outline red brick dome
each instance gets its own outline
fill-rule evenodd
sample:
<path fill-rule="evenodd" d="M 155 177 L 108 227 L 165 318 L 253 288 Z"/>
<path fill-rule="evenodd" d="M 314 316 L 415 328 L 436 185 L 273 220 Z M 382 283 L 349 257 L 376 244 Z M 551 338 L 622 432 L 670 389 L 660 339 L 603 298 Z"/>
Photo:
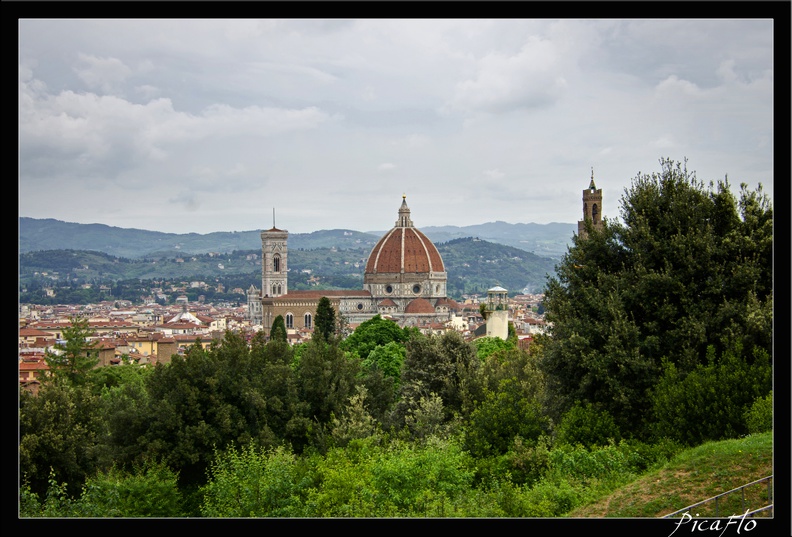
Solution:
<path fill-rule="evenodd" d="M 365 274 L 390 273 L 416 273 L 445 272 L 443 261 L 435 245 L 420 231 L 414 227 L 409 217 L 410 211 L 404 199 L 399 212 L 399 219 L 394 227 L 381 238 L 375 246 L 369 256 L 365 270 Z"/>
<path fill-rule="evenodd" d="M 427 299 L 421 298 L 416 298 L 409 303 L 405 309 L 405 313 L 410 314 L 435 314 L 435 309 L 432 305 Z"/>

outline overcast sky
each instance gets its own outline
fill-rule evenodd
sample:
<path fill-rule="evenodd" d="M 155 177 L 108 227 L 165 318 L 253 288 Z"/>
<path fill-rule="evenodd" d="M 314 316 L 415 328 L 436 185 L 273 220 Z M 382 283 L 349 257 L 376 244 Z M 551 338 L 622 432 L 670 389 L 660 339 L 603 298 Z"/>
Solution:
<path fill-rule="evenodd" d="M 404 194 L 417 227 L 477 224 L 499 220 L 514 223 L 577 222 L 582 216 L 581 194 L 593 175 L 604 194 L 604 216 L 618 219 L 620 197 L 636 174 L 659 171 L 659 158 L 684 159 L 704 182 L 728 177 L 736 191 L 742 181 L 773 194 L 773 20 L 477 20 L 473 19 L 251 20 L 19 20 L 19 215 L 176 233 L 259 230 L 276 226 L 298 234 L 323 229 L 386 230 L 393 226 Z"/>

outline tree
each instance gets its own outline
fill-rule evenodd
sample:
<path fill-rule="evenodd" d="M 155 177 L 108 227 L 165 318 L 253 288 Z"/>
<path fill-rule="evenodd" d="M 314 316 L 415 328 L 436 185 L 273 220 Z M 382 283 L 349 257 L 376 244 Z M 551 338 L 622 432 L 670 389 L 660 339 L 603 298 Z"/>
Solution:
<path fill-rule="evenodd" d="M 327 342 L 335 333 L 336 326 L 335 311 L 327 297 L 321 297 L 317 305 L 314 334 Z"/>
<path fill-rule="evenodd" d="M 369 354 L 378 346 L 384 346 L 390 343 L 397 343 L 403 345 L 410 337 L 410 333 L 409 329 L 399 327 L 397 323 L 389 319 L 384 319 L 378 314 L 372 318 L 360 324 L 341 344 L 342 348 L 356 354 L 364 361 L 369 358 Z"/>
<path fill-rule="evenodd" d="M 401 378 L 401 373 L 406 353 L 405 345 L 392 341 L 384 345 L 378 345 L 368 353 L 367 357 L 362 362 L 362 366 L 366 369 L 380 369 L 384 376 L 392 378 L 394 385 L 394 389 L 398 389 Z"/>
<path fill-rule="evenodd" d="M 306 343 L 296 370 L 296 379 L 300 401 L 306 405 L 303 417 L 321 428 L 330 423 L 334 415 L 339 416 L 356 390 L 360 368 L 360 361 L 356 357 L 350 358 L 334 343 L 327 343 L 321 339 L 317 341 L 312 340 Z M 312 425 L 305 432 L 307 441 L 315 441 L 320 430 Z"/>
<path fill-rule="evenodd" d="M 98 351 L 96 347 L 96 342 L 89 339 L 92 333 L 87 319 L 82 317 L 71 317 L 70 326 L 63 328 L 63 342 L 59 342 L 54 345 L 54 350 L 46 350 L 45 359 L 56 380 L 74 383 L 80 383 L 85 380 L 86 373 L 98 364 Z"/>
<path fill-rule="evenodd" d="M 432 394 L 439 396 L 443 404 L 446 422 L 456 414 L 466 417 L 472 409 L 479 390 L 477 374 L 480 363 L 473 345 L 465 341 L 459 333 L 451 331 L 438 336 L 423 336 L 411 338 L 407 343 L 407 352 L 403 366 L 400 390 L 401 398 L 394 409 L 394 423 L 401 424 L 410 412 L 418 407 L 422 398 L 428 400 Z"/>
<path fill-rule="evenodd" d="M 526 445 L 533 446 L 538 438 L 549 430 L 549 422 L 542 409 L 545 393 L 545 383 L 543 374 L 538 368 L 535 359 L 528 351 L 511 347 L 488 356 L 480 368 L 479 375 L 481 388 L 475 409 L 471 414 L 465 431 L 465 442 L 472 453 L 478 456 L 493 456 L 505 454 L 518 436 Z M 501 341 L 497 338 L 489 338 Z"/>
<path fill-rule="evenodd" d="M 286 342 L 288 340 L 286 328 L 284 319 L 282 315 L 277 315 L 273 321 L 272 326 L 270 330 L 270 340 L 277 340 Z"/>
<path fill-rule="evenodd" d="M 601 230 L 588 225 L 586 236 L 577 236 L 546 286 L 544 303 L 550 328 L 549 337 L 539 338 L 543 348 L 540 365 L 547 375 L 553 397 L 549 407 L 556 420 L 577 401 L 594 404 L 612 416 L 620 430 L 648 434 L 652 414 L 650 394 L 663 374 L 663 361 L 674 364 L 683 377 L 707 360 L 708 347 L 714 346 L 716 358 L 737 341 L 743 342 L 741 359 L 753 364 L 756 348 L 772 353 L 772 208 L 760 187 L 752 193 L 743 185 L 737 202 L 727 180 L 705 186 L 683 164 L 663 159 L 660 173 L 637 175 L 621 200 L 622 223 L 605 219 Z"/>
<path fill-rule="evenodd" d="M 539 399 L 527 397 L 518 380 L 509 378 L 501 380 L 496 391 L 487 390 L 485 400 L 472 412 L 465 431 L 465 446 L 475 456 L 501 455 L 507 452 L 517 437 L 533 444 L 543 434 L 549 431 L 549 420 L 543 415 Z"/>
<path fill-rule="evenodd" d="M 33 395 L 23 390 L 20 395 L 19 424 L 19 467 L 24 481 L 28 481 L 32 491 L 42 497 L 47 490 L 51 469 L 58 483 L 65 483 L 71 495 L 77 494 L 88 476 L 96 469 L 95 451 L 101 432 L 101 422 L 98 399 L 87 386 L 70 384 L 66 382 L 43 383 L 37 395 Z"/>
<path fill-rule="evenodd" d="M 509 340 L 504 340 L 498 337 L 488 336 L 484 336 L 473 340 L 473 344 L 475 347 L 478 358 L 483 361 L 490 356 L 503 350 L 513 349 L 516 348 L 515 343 Z"/>

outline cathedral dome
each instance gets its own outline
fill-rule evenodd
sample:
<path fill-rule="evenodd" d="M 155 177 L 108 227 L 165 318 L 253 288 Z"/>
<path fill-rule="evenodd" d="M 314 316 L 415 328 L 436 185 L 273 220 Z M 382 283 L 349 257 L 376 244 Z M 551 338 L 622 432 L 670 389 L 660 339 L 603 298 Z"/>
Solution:
<path fill-rule="evenodd" d="M 381 238 L 373 249 L 368 259 L 365 270 L 365 274 L 432 273 L 439 273 L 446 271 L 441 257 L 435 245 L 423 233 L 413 226 L 410 216 L 410 211 L 404 198 L 399 213 L 399 218 L 394 227 Z"/>

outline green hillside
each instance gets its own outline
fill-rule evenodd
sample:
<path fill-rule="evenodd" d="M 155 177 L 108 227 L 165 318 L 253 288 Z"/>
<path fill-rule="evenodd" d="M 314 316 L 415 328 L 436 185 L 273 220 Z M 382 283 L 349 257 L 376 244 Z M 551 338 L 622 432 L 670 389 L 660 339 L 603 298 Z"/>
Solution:
<path fill-rule="evenodd" d="M 638 479 L 591 503 L 573 510 L 567 515 L 571 517 L 630 517 L 662 517 L 686 507 L 774 474 L 773 461 L 773 432 L 768 432 L 740 438 L 706 443 L 679 453 L 670 461 L 661 467 L 642 475 Z M 718 506 L 719 516 L 742 515 L 746 509 L 754 510 L 768 505 L 768 484 L 764 482 L 745 488 L 745 507 L 742 503 L 742 492 L 719 499 Z M 704 517 L 715 517 L 715 502 L 695 507 L 695 512 Z"/>
<path fill-rule="evenodd" d="M 187 254 L 176 252 L 151 254 L 142 258 L 123 258 L 96 251 L 61 249 L 20 253 L 19 259 L 20 289 L 39 289 L 49 286 L 77 286 L 82 283 L 101 284 L 134 280 L 169 280 L 182 281 L 197 280 L 221 283 L 228 289 L 237 288 L 247 289 L 251 285 L 260 286 L 261 276 L 260 249 L 238 250 L 223 254 Z M 514 295 L 527 287 L 531 292 L 540 292 L 548 274 L 553 272 L 555 261 L 519 249 L 466 237 L 437 245 L 448 271 L 448 295 L 456 299 L 468 293 L 485 293 L 488 288 L 497 285 L 505 287 Z M 362 289 L 364 268 L 371 248 L 289 248 L 290 289 Z M 20 292 L 21 302 L 37 303 L 36 294 Z M 84 293 L 87 301 L 91 294 Z"/>

